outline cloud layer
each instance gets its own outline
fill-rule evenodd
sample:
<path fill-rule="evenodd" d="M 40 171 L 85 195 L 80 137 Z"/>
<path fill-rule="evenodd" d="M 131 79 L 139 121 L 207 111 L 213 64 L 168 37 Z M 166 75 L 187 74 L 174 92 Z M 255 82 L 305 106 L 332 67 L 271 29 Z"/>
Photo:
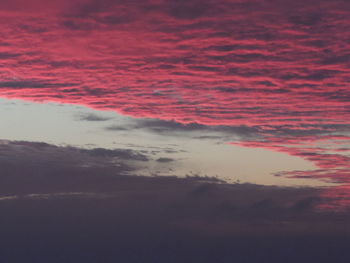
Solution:
<path fill-rule="evenodd" d="M 132 175 L 137 169 L 136 163 L 139 158 L 125 158 L 119 151 L 87 150 L 69 147 L 60 147 L 42 143 L 1 141 L 0 165 L 2 169 L 0 176 L 1 241 L 0 260 L 4 262 L 114 262 L 118 261 L 131 262 L 231 262 L 236 259 L 242 262 L 281 261 L 288 262 L 303 261 L 307 258 L 321 262 L 346 262 L 349 254 L 349 212 L 322 212 L 316 208 L 325 201 L 318 189 L 263 186 L 248 184 L 226 184 L 209 178 L 145 177 Z"/>
<path fill-rule="evenodd" d="M 107 0 L 44 1 L 40 0 L 25 1 L 18 0 L 0 2 L 1 26 L 0 32 L 4 37 L 0 44 L 0 96 L 38 101 L 52 101 L 83 104 L 93 108 L 113 110 L 135 117 L 145 117 L 198 125 L 242 127 L 250 131 L 260 130 L 255 140 L 243 138 L 241 145 L 268 148 L 304 158 L 312 162 L 321 170 L 308 172 L 297 171 L 287 176 L 314 177 L 348 183 L 349 168 L 349 137 L 350 113 L 349 72 L 350 54 L 348 49 L 349 33 L 350 4 L 346 1 L 307 0 L 302 3 L 283 0 L 266 1 L 258 0 L 247 1 L 235 0 L 174 1 L 166 0 L 129 1 Z"/>
<path fill-rule="evenodd" d="M 63 102 L 80 103 L 99 108 L 115 109 L 128 115 L 172 119 L 181 122 L 196 122 L 204 124 L 253 125 L 265 125 L 338 124 L 349 120 L 348 102 L 349 56 L 346 52 L 348 17 L 348 3 L 341 1 L 318 1 L 319 5 L 315 7 L 313 1 L 307 1 L 305 5 L 289 4 L 281 0 L 268 4 L 258 0 L 249 4 L 242 1 L 201 1 L 200 5 L 195 1 L 159 1 L 129 2 L 105 1 L 73 1 L 70 7 L 52 8 L 46 13 L 10 10 L 6 3 L 1 4 L 4 25 L 1 30 L 6 37 L 1 46 L 2 78 L 0 85 L 2 96 L 27 98 L 37 100 L 55 100 Z"/>

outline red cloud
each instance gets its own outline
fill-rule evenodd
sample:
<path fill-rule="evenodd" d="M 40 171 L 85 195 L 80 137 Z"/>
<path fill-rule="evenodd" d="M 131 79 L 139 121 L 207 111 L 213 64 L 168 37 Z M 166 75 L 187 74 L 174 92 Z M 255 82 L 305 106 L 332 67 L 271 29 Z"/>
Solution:
<path fill-rule="evenodd" d="M 349 169 L 349 157 L 345 154 L 348 149 L 350 117 L 349 104 L 350 54 L 348 48 L 349 32 L 350 4 L 344 1 L 307 0 L 301 5 L 284 0 L 278 0 L 268 4 L 264 1 L 256 0 L 250 4 L 238 0 L 172 1 L 168 0 L 128 1 L 95 0 L 57 1 L 6 1 L 0 2 L 1 24 L 0 31 L 3 37 L 0 43 L 0 96 L 41 102 L 49 100 L 58 102 L 83 104 L 93 108 L 113 110 L 135 117 L 148 117 L 187 123 L 193 122 L 208 125 L 219 125 L 261 127 L 263 141 L 242 141 L 241 145 L 267 148 L 284 152 L 307 159 L 322 169 Z M 319 147 L 299 146 L 306 142 L 310 143 L 333 136 L 332 143 L 341 142 L 341 147 Z M 346 181 L 341 171 L 337 174 L 324 172 L 330 176 Z M 317 171 L 314 177 L 319 178 Z"/>

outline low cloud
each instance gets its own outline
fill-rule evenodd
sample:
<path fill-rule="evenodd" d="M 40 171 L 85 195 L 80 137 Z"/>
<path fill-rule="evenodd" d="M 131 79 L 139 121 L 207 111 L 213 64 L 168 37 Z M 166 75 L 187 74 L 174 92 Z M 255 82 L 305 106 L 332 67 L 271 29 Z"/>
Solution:
<path fill-rule="evenodd" d="M 170 258 L 170 262 L 183 262 L 188 257 L 205 262 L 227 262 L 233 258 L 253 262 L 261 262 L 261 257 L 275 261 L 282 256 L 298 261 L 302 256 L 328 260 L 338 253 L 344 254 L 344 241 L 348 236 L 348 212 L 344 211 L 336 213 L 329 210 L 320 211 L 317 207 L 326 201 L 321 189 L 265 186 L 249 184 L 229 184 L 208 178 L 194 177 L 152 177 L 134 176 L 135 169 L 131 169 L 127 158 L 120 158 L 118 152 L 98 150 L 81 150 L 76 148 L 60 147 L 42 143 L 2 141 L 0 159 L 1 171 L 0 200 L 2 232 L 1 238 L 8 241 L 0 248 L 0 257 L 4 262 L 30 260 L 37 262 L 47 262 L 57 258 L 57 248 L 64 249 L 59 255 L 63 261 L 75 261 L 94 262 L 98 261 L 113 262 L 117 259 L 127 262 L 152 262 L 155 256 L 162 261 Z M 259 259 L 247 251 L 261 251 Z M 328 242 L 331 237 L 336 246 L 328 247 Z M 290 246 L 298 249 L 299 253 L 290 253 Z M 110 162 L 113 157 L 118 157 L 116 162 Z M 22 253 L 10 253 L 15 250 Z M 91 165 L 95 160 L 97 165 Z M 304 244 L 309 244 L 306 250 Z"/>
<path fill-rule="evenodd" d="M 142 119 L 129 119 L 128 123 L 124 123 L 121 125 L 113 124 L 104 128 L 109 131 L 130 131 L 143 129 L 143 130 L 165 136 L 182 136 L 201 139 L 205 138 L 208 139 L 213 139 L 228 140 L 229 137 L 234 138 L 234 137 L 245 138 L 260 137 L 259 133 L 260 129 L 258 127 L 238 126 L 232 126 L 218 125 L 212 126 L 195 123 L 189 123 L 185 124 L 172 121 L 163 120 L 157 119 L 151 119 L 146 118 Z M 215 137 L 219 135 L 221 137 Z"/>
<path fill-rule="evenodd" d="M 107 121 L 112 119 L 114 118 L 101 116 L 100 115 L 91 113 L 83 113 L 75 115 L 75 119 L 81 121 L 85 121 L 100 122 Z"/>
<path fill-rule="evenodd" d="M 155 161 L 162 163 L 167 163 L 175 161 L 176 160 L 172 158 L 162 157 L 160 158 L 159 158 Z"/>

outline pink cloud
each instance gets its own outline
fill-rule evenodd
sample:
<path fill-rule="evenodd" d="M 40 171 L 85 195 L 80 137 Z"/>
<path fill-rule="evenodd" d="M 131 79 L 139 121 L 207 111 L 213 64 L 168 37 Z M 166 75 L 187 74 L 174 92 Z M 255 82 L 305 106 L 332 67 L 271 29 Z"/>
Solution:
<path fill-rule="evenodd" d="M 240 145 L 251 147 L 260 147 L 283 152 L 309 160 L 324 171 L 322 177 L 336 178 L 345 182 L 344 175 L 349 167 L 348 152 L 350 119 L 349 103 L 350 55 L 348 48 L 349 34 L 349 3 L 342 1 L 304 1 L 302 5 L 283 0 L 269 2 L 256 0 L 249 4 L 245 1 L 234 0 L 176 1 L 162 0 L 134 1 L 88 0 L 65 1 L 5 1 L 0 2 L 0 31 L 3 37 L 0 43 L 0 97 L 19 98 L 38 102 L 53 101 L 86 105 L 92 108 L 114 110 L 130 116 L 156 118 L 184 123 L 197 123 L 207 125 L 219 125 L 260 127 L 263 141 L 242 141 Z M 327 139 L 332 146 L 309 146 Z M 315 172 L 313 177 L 320 178 L 319 173 Z"/>

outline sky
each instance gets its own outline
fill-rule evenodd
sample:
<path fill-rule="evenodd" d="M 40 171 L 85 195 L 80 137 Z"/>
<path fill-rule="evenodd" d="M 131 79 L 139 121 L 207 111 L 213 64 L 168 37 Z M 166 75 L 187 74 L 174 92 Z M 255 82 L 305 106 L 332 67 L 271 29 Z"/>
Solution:
<path fill-rule="evenodd" d="M 118 257 L 126 262 L 163 262 L 171 257 L 177 262 L 232 262 L 233 254 L 238 253 L 240 262 L 261 262 L 258 255 L 266 261 L 280 262 L 285 254 L 290 262 L 347 262 L 348 220 L 350 213 L 350 55 L 349 50 L 350 2 L 345 0 L 310 0 L 298 1 L 276 0 L 123 0 L 1 0 L 0 5 L 0 115 L 0 208 L 6 216 L 0 223 L 7 229 L 1 234 L 8 240 L 6 249 L 0 250 L 0 262 L 58 262 L 114 262 Z M 20 256 L 13 253 L 17 239 L 23 240 L 20 247 L 24 252 Z M 327 253 L 323 249 L 329 240 L 336 240 Z M 268 239 L 265 246 L 260 245 L 263 236 Z M 301 249 L 306 244 L 312 244 L 309 250 Z M 186 246 L 179 245 L 180 240 L 186 240 Z M 148 243 L 148 237 L 155 241 L 153 245 Z M 302 251 L 298 256 L 292 251 Z M 20 214 L 23 219 L 15 220 Z"/>

